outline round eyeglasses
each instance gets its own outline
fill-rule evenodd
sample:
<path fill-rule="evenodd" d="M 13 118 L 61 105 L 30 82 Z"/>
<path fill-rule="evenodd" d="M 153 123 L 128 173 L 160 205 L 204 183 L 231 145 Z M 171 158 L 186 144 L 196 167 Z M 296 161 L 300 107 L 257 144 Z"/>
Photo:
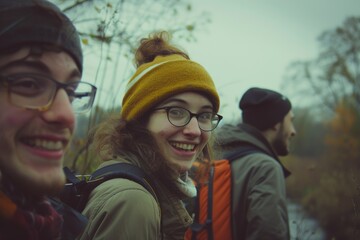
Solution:
<path fill-rule="evenodd" d="M 17 106 L 40 111 L 45 111 L 49 109 L 57 93 L 58 89 L 63 88 L 66 92 L 73 108 L 74 112 L 79 113 L 85 112 L 91 108 L 95 98 L 97 88 L 89 83 L 78 81 L 77 82 L 61 83 L 47 76 L 31 73 L 22 73 L 20 74 L 15 74 L 7 76 L 0 76 L 0 84 L 8 89 L 8 95 L 10 103 Z"/>
<path fill-rule="evenodd" d="M 216 128 L 223 117 L 221 115 L 213 113 L 214 112 L 202 112 L 195 114 L 184 108 L 180 107 L 163 107 L 159 108 L 155 108 L 154 110 L 165 110 L 167 114 L 168 121 L 173 125 L 177 127 L 182 127 L 188 124 L 192 118 L 193 117 L 197 118 L 198 125 L 201 130 L 206 132 L 214 130 Z"/>

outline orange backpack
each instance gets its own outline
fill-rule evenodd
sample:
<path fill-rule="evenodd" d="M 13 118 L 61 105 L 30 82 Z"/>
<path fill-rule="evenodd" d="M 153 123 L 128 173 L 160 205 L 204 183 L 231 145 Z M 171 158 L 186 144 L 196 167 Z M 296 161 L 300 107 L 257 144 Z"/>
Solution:
<path fill-rule="evenodd" d="M 194 216 L 194 222 L 187 231 L 185 235 L 185 240 L 229 240 L 233 239 L 232 224 L 232 186 L 231 161 L 256 152 L 263 152 L 254 146 L 243 146 L 227 155 L 224 159 L 214 161 L 214 164 L 210 167 L 209 171 L 204 177 L 208 179 L 207 184 L 202 184 L 204 179 L 203 178 L 196 182 L 197 192 L 198 193 L 194 204 L 195 205 L 193 214 Z M 200 164 L 196 169 L 201 171 L 204 166 Z"/>

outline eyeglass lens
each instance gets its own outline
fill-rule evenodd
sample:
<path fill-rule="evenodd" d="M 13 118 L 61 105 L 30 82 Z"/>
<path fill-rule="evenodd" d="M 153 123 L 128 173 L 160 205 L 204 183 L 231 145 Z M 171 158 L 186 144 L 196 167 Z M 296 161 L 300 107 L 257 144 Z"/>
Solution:
<path fill-rule="evenodd" d="M 177 107 L 167 108 L 168 120 L 174 125 L 179 127 L 184 126 L 189 123 L 193 114 L 189 111 L 186 109 Z M 220 119 L 219 120 L 219 116 L 211 112 L 204 112 L 195 115 L 197 119 L 200 130 L 201 129 L 205 131 L 210 131 L 216 128 Z"/>
<path fill-rule="evenodd" d="M 46 109 L 52 102 L 57 92 L 58 86 L 64 88 L 68 95 L 74 111 L 77 112 L 82 112 L 88 110 L 92 105 L 96 91 L 95 87 L 85 82 L 76 82 L 68 84 L 61 84 L 51 79 L 41 76 L 21 75 L 9 77 L 9 84 L 10 101 L 14 104 L 23 107 L 33 109 Z"/>

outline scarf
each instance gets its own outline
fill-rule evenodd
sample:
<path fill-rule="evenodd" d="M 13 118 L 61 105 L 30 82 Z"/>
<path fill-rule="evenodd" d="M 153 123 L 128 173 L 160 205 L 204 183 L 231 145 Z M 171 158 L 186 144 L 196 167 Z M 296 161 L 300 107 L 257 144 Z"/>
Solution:
<path fill-rule="evenodd" d="M 38 240 L 51 240 L 60 239 L 61 235 L 62 222 L 62 218 L 51 205 L 48 199 L 44 197 L 37 199 L 26 198 L 23 194 L 18 193 L 12 185 L 3 181 L 2 184 L 4 188 L 0 191 L 0 240 L 7 239 Z"/>
<path fill-rule="evenodd" d="M 188 175 L 188 172 L 185 172 L 183 175 L 178 178 L 176 184 L 181 192 L 187 197 L 189 197 L 191 198 L 196 196 L 197 194 L 196 188 L 192 180 Z"/>

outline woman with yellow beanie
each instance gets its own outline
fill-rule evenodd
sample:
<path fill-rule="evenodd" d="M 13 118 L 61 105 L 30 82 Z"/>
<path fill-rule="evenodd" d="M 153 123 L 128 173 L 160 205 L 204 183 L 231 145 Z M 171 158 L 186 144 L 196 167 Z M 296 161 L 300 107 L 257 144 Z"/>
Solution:
<path fill-rule="evenodd" d="M 212 79 L 203 67 L 199 64 L 190 60 L 187 54 L 175 47 L 169 44 L 169 34 L 162 32 L 141 40 L 135 56 L 138 69 L 129 81 L 122 103 L 122 107 L 120 116 L 110 119 L 99 126 L 94 136 L 93 144 L 104 161 L 99 168 L 122 162 L 133 164 L 146 172 L 153 182 L 152 186 L 156 191 L 155 197 L 140 184 L 123 178 L 118 178 L 106 181 L 93 190 L 83 212 L 89 219 L 89 223 L 81 239 L 115 239 L 130 240 L 183 239 L 186 229 L 193 221 L 185 209 L 183 200 L 196 196 L 196 190 L 191 180 L 188 176 L 188 171 L 195 160 L 212 159 L 211 140 L 213 136 L 212 132 L 223 117 L 217 114 L 219 107 L 219 96 L 216 90 Z"/>

